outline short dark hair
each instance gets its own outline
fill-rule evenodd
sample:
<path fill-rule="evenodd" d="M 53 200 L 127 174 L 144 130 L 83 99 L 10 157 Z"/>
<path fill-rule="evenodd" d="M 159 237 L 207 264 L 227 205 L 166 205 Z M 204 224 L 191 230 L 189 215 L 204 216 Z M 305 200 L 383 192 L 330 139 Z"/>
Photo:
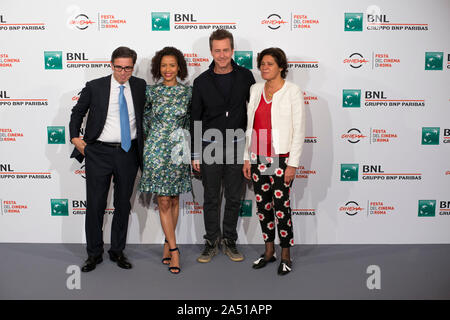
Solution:
<path fill-rule="evenodd" d="M 234 42 L 233 35 L 228 31 L 224 29 L 219 29 L 215 31 L 210 35 L 209 40 L 210 50 L 212 50 L 212 41 L 215 40 L 219 40 L 228 39 L 230 40 L 231 48 L 232 49 L 234 49 Z"/>
<path fill-rule="evenodd" d="M 188 75 L 187 64 L 183 54 L 180 50 L 174 47 L 165 47 L 161 50 L 156 52 L 155 56 L 152 58 L 151 67 L 151 72 L 154 80 L 159 80 L 162 76 L 160 70 L 161 65 L 161 61 L 164 56 L 173 56 L 176 58 L 179 69 L 177 76 L 183 81 Z"/>
<path fill-rule="evenodd" d="M 283 69 L 281 72 L 281 76 L 284 80 L 286 77 L 288 65 L 286 56 L 283 50 L 279 48 L 273 47 L 269 48 L 267 48 L 260 52 L 257 56 L 257 68 L 260 69 L 261 63 L 262 60 L 264 56 L 269 55 L 273 57 L 278 66 L 279 67 Z"/>
<path fill-rule="evenodd" d="M 135 51 L 127 47 L 122 46 L 117 48 L 113 51 L 111 58 L 111 63 L 114 63 L 114 60 L 117 58 L 132 58 L 133 64 L 134 65 L 135 64 L 137 59 L 137 55 Z"/>

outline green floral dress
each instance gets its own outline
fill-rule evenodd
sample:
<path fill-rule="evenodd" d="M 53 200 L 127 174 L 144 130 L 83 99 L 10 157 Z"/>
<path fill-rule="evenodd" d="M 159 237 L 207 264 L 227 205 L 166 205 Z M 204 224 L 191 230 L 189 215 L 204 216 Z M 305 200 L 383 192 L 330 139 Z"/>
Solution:
<path fill-rule="evenodd" d="M 145 140 L 143 160 L 144 164 L 143 172 L 139 186 L 140 191 L 154 193 L 163 196 L 175 196 L 192 190 L 190 171 L 190 157 L 189 144 L 187 140 L 187 133 L 189 129 L 189 109 L 192 93 L 192 87 L 181 84 L 169 86 L 160 83 L 146 87 L 146 97 L 147 101 L 144 112 L 144 128 Z"/>

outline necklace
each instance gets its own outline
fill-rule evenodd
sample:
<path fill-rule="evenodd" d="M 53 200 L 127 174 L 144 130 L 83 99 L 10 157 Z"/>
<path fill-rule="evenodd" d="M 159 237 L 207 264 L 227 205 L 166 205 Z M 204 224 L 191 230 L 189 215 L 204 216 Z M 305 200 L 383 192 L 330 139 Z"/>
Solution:
<path fill-rule="evenodd" d="M 279 90 L 281 89 L 281 88 L 284 84 L 284 80 L 275 86 L 271 88 L 270 85 L 269 87 L 266 81 L 265 86 L 265 92 L 269 99 L 270 100 L 272 100 L 273 95 Z"/>

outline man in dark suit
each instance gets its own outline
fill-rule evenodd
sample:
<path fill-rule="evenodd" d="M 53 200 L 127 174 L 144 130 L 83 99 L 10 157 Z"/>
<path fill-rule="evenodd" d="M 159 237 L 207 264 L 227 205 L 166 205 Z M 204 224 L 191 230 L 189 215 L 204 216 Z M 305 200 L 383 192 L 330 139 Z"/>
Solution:
<path fill-rule="evenodd" d="M 124 269 L 133 268 L 123 253 L 126 242 L 128 223 L 131 206 L 130 201 L 138 168 L 142 166 L 143 134 L 142 122 L 145 97 L 146 82 L 142 79 L 133 77 L 132 73 L 137 57 L 136 52 L 126 47 L 118 47 L 112 54 L 111 63 L 112 75 L 87 82 L 76 105 L 73 107 L 69 125 L 71 142 L 76 146 L 71 156 L 81 162 L 85 158 L 87 203 L 85 224 L 88 258 L 82 268 L 83 273 L 94 270 L 97 264 L 102 263 L 103 247 L 103 218 L 106 207 L 108 193 L 112 177 L 114 184 L 114 214 L 112 222 L 111 239 L 111 247 L 108 252 L 111 260 Z M 84 137 L 80 137 L 80 130 L 85 114 L 89 111 L 87 119 Z"/>

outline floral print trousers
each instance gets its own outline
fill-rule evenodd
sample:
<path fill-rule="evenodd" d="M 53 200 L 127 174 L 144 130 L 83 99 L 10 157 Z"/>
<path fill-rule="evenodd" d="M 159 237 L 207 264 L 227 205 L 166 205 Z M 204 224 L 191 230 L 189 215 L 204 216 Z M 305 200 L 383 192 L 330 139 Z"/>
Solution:
<path fill-rule="evenodd" d="M 251 164 L 251 172 L 257 207 L 257 215 L 260 221 L 264 242 L 273 242 L 275 238 L 275 227 L 277 227 L 281 248 L 287 248 L 294 245 L 291 215 L 290 200 L 289 196 L 292 181 L 286 185 L 284 181 L 284 173 L 287 166 L 288 157 L 273 157 L 255 156 L 253 153 L 251 158 L 257 162 Z"/>

